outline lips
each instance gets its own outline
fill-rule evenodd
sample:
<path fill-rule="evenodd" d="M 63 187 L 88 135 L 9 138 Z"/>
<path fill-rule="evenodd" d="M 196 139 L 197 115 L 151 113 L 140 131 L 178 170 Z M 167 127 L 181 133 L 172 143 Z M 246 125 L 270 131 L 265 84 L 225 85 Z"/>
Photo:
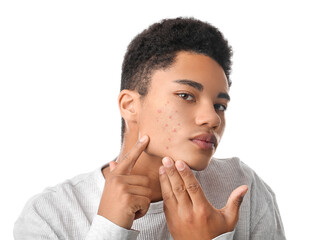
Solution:
<path fill-rule="evenodd" d="M 201 148 L 201 149 L 206 150 L 212 150 L 217 144 L 217 140 L 215 136 L 215 135 L 208 133 L 203 133 L 205 134 L 201 134 L 192 138 L 191 141 Z"/>

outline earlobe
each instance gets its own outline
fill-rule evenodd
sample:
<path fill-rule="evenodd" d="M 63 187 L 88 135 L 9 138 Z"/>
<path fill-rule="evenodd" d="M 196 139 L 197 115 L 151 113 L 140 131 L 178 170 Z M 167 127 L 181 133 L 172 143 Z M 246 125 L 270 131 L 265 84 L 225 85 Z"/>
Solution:
<path fill-rule="evenodd" d="M 137 101 L 139 97 L 139 94 L 135 91 L 133 91 L 125 89 L 120 92 L 118 99 L 118 101 L 120 112 L 124 120 L 128 122 L 136 122 L 137 120 L 137 111 L 138 113 L 137 105 Z"/>

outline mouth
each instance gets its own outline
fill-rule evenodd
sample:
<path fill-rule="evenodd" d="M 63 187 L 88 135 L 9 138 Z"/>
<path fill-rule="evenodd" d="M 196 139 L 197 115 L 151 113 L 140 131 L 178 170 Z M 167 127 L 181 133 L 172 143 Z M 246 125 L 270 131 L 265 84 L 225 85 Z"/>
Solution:
<path fill-rule="evenodd" d="M 216 147 L 217 143 L 217 139 L 216 139 L 215 135 L 207 133 L 205 133 L 194 137 L 191 139 L 189 139 L 201 149 L 204 150 L 212 150 Z"/>

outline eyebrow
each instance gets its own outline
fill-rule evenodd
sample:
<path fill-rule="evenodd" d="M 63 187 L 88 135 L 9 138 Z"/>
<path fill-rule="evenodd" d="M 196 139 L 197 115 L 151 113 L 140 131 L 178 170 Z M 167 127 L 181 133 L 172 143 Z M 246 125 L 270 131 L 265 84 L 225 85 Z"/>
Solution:
<path fill-rule="evenodd" d="M 200 91 L 203 91 L 204 88 L 203 85 L 197 82 L 190 80 L 184 79 L 180 79 L 182 80 L 176 80 L 173 82 L 185 85 L 188 85 L 194 88 L 195 88 Z M 229 101 L 230 101 L 230 97 L 229 94 L 222 92 L 220 92 L 217 96 L 217 98 L 223 98 L 228 100 Z"/>
<path fill-rule="evenodd" d="M 221 92 L 222 93 L 219 93 L 217 97 L 219 98 L 223 98 L 228 100 L 229 101 L 230 101 L 230 97 L 229 94 Z"/>
<path fill-rule="evenodd" d="M 194 88 L 195 88 L 200 91 L 203 91 L 204 88 L 203 85 L 197 82 L 185 79 L 181 79 L 183 80 L 176 80 L 173 82 L 185 85 L 188 85 Z"/>

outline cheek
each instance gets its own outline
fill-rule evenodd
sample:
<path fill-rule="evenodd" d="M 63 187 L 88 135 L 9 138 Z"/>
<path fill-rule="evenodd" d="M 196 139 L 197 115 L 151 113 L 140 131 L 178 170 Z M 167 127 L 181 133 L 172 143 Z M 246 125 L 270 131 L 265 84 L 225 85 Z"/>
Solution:
<path fill-rule="evenodd" d="M 180 138 L 182 131 L 182 123 L 180 117 L 180 116 L 177 110 L 167 109 L 169 111 L 162 111 L 162 113 L 158 122 L 157 123 L 160 130 L 160 141 L 162 138 L 162 142 L 160 142 L 160 147 L 164 150 L 170 151 L 171 150 L 175 148 Z"/>
<path fill-rule="evenodd" d="M 177 147 L 182 130 L 182 122 L 180 118 L 180 112 L 169 104 L 169 102 L 164 102 L 163 106 L 155 108 L 150 116 L 146 116 L 145 120 L 142 124 L 146 133 L 150 136 L 150 141 L 149 148 L 151 153 L 153 152 L 158 153 L 164 156 L 164 155 L 172 150 L 177 149 Z"/>

